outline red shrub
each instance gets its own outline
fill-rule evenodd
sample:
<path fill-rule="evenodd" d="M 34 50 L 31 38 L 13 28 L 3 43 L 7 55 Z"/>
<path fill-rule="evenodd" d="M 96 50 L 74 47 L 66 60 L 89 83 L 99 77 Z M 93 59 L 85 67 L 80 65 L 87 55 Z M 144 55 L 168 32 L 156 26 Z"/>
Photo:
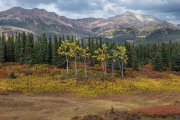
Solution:
<path fill-rule="evenodd" d="M 177 106 L 154 106 L 147 108 L 141 108 L 132 110 L 128 112 L 129 114 L 138 113 L 142 113 L 148 116 L 155 116 L 153 115 L 162 116 L 172 115 L 176 115 L 180 114 L 180 105 L 175 105 Z"/>

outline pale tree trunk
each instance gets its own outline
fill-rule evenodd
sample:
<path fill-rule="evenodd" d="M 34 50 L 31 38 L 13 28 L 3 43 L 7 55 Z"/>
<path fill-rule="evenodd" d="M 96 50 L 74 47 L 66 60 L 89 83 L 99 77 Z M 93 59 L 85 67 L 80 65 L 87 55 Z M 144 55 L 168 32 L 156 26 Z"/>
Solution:
<path fill-rule="evenodd" d="M 114 67 L 114 63 L 113 61 L 112 68 L 112 76 L 114 80 L 114 69 L 113 65 Z"/>
<path fill-rule="evenodd" d="M 77 79 L 77 68 L 76 63 L 77 65 L 76 60 L 76 56 L 75 58 L 75 64 L 76 76 Z"/>
<path fill-rule="evenodd" d="M 105 78 L 106 76 L 106 58 L 105 60 Z"/>
<path fill-rule="evenodd" d="M 87 81 L 87 77 L 86 64 L 86 58 L 85 56 L 84 62 L 85 66 L 85 71 L 86 79 Z"/>
<path fill-rule="evenodd" d="M 121 61 L 122 63 L 122 68 L 121 72 L 122 78 L 123 80 L 123 61 Z"/>
<path fill-rule="evenodd" d="M 103 61 L 102 62 L 102 63 L 104 75 L 105 77 L 105 73 Z"/>

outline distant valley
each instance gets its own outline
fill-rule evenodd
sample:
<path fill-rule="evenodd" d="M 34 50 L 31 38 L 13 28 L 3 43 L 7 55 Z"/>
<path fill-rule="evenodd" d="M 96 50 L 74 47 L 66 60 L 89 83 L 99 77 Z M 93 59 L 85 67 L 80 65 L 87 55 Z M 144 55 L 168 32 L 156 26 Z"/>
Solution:
<path fill-rule="evenodd" d="M 134 13 L 128 11 L 123 14 L 118 15 L 107 19 L 99 18 L 93 18 L 73 19 L 69 19 L 64 16 L 60 16 L 55 13 L 51 12 L 47 12 L 46 10 L 37 8 L 31 9 L 26 9 L 19 7 L 14 7 L 8 10 L 0 12 L 0 31 L 6 33 L 7 35 L 12 33 L 25 31 L 25 33 L 30 32 L 34 34 L 34 36 L 40 35 L 45 32 L 47 36 L 48 35 L 53 35 L 55 34 L 59 36 L 66 35 L 64 36 L 70 35 L 74 35 L 77 39 L 82 37 L 86 39 L 90 35 L 97 37 L 102 36 L 103 40 L 107 40 L 111 41 L 114 40 L 117 42 L 123 42 L 126 40 L 133 41 L 137 42 L 142 40 L 146 40 L 145 37 L 150 34 L 157 30 L 166 28 L 174 30 L 180 30 L 180 25 L 175 25 L 171 23 L 164 21 L 160 20 L 154 16 L 148 15 L 143 15 Z"/>

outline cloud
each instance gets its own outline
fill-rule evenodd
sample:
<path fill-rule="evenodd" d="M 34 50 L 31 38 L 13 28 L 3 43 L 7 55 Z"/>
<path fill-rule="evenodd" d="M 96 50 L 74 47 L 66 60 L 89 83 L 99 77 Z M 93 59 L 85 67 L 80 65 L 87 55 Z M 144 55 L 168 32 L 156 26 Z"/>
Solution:
<path fill-rule="evenodd" d="M 131 11 L 140 14 L 148 15 L 152 15 L 160 19 L 165 21 L 169 21 L 175 24 L 180 23 L 178 20 L 180 19 L 180 0 L 155 0 L 157 1 L 151 0 L 5 0 L 0 0 L 0 10 L 2 11 L 10 8 L 14 6 L 19 6 L 21 7 L 30 9 L 35 8 L 41 8 L 46 9 L 46 10 L 51 12 L 55 12 L 59 15 L 74 19 L 91 17 L 100 18 L 107 18 L 112 17 L 116 15 L 121 14 L 127 11 Z"/>

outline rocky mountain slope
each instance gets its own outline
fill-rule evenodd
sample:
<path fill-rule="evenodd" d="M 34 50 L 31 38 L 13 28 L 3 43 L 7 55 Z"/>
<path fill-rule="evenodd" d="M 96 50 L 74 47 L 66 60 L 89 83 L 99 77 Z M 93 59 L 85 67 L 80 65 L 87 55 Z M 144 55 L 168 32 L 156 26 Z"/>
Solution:
<path fill-rule="evenodd" d="M 10 9 L 5 11 L 0 12 L 0 25 L 9 26 L 13 26 L 18 28 L 22 28 L 30 31 L 38 35 L 43 34 L 41 33 L 46 32 L 48 34 L 66 35 L 71 34 L 75 35 L 77 37 L 85 37 L 89 35 L 100 36 L 100 35 L 105 37 L 103 38 L 118 38 L 117 34 L 119 30 L 126 30 L 126 28 L 131 28 L 135 31 L 137 31 L 138 35 L 147 35 L 143 33 L 150 33 L 155 30 L 163 28 L 180 29 L 180 28 L 173 24 L 160 20 L 154 16 L 137 14 L 129 11 L 124 13 L 107 19 L 99 18 L 93 18 L 75 19 L 71 19 L 67 18 L 64 16 L 60 16 L 55 13 L 51 12 L 47 12 L 46 10 L 42 9 L 35 8 L 33 9 L 26 9 L 19 7 L 14 7 Z M 129 32 L 124 32 L 127 34 L 124 36 L 128 36 Z M 116 37 L 115 34 L 112 34 L 112 30 L 116 33 Z M 130 38 L 128 37 L 124 37 L 128 39 Z"/>

